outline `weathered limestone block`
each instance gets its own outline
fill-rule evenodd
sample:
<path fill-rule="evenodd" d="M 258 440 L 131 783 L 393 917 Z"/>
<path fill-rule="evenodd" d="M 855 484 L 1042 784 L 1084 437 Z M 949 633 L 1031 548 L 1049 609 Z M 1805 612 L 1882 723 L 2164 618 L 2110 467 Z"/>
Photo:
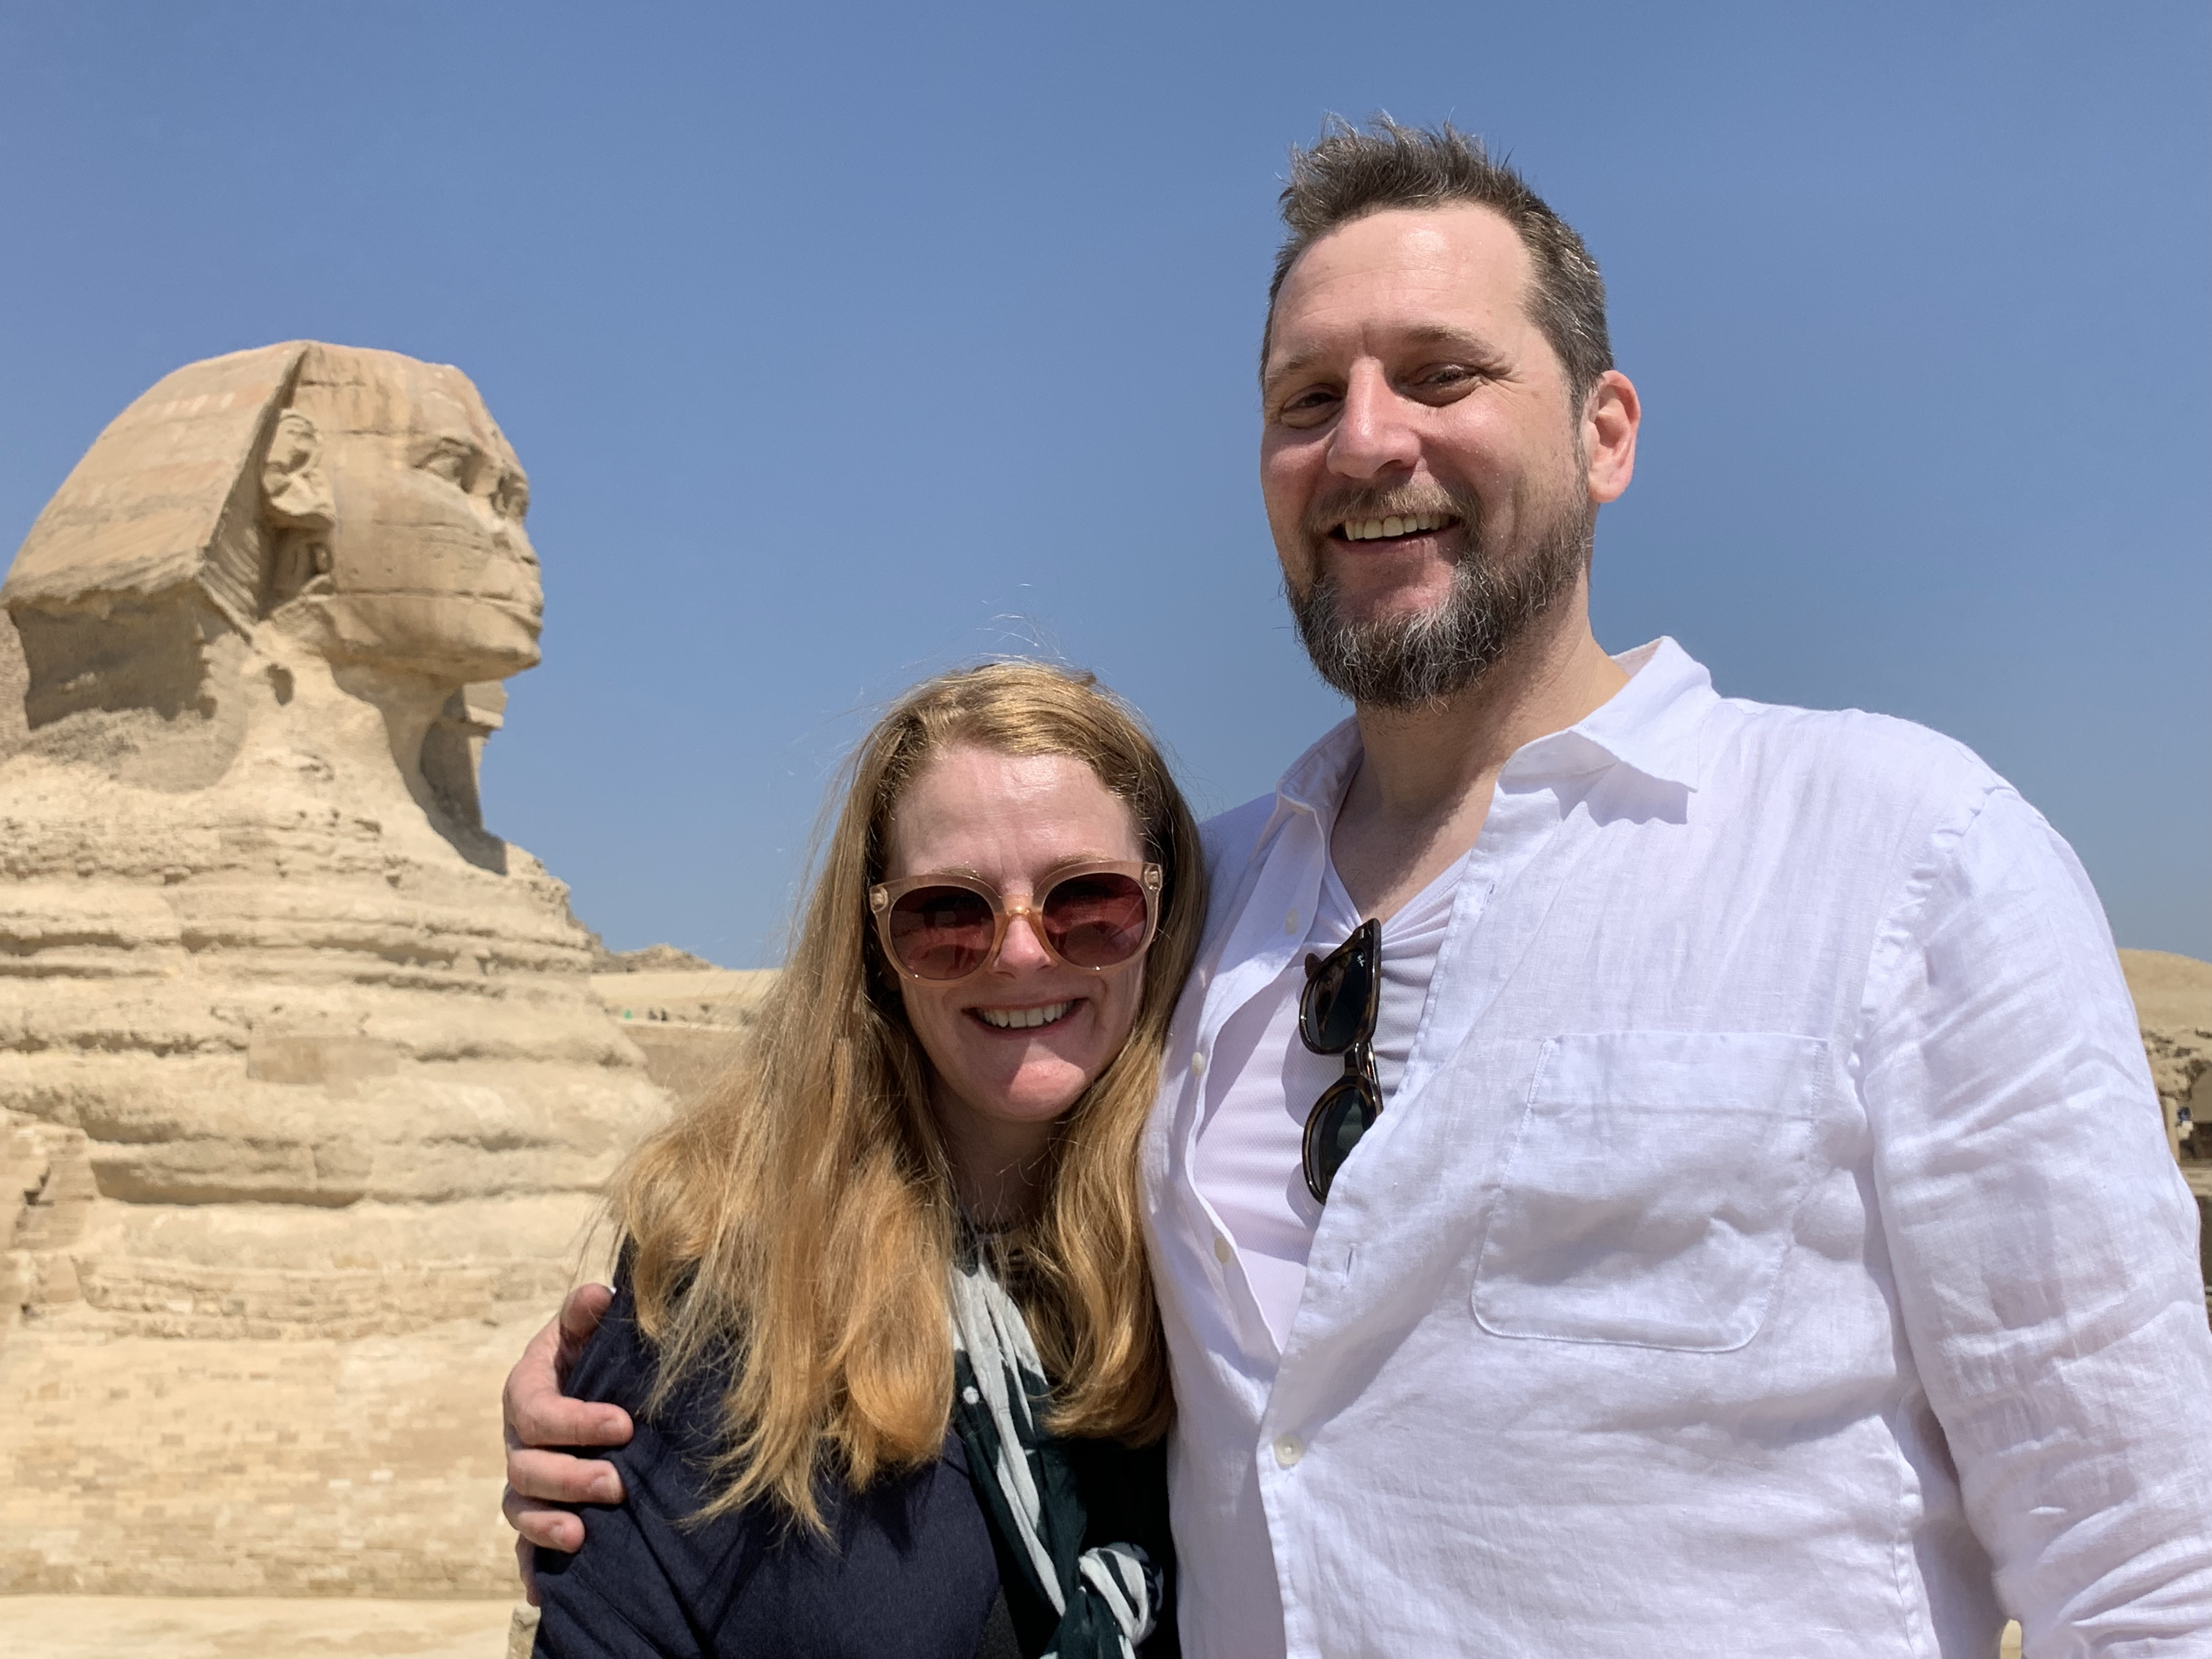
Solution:
<path fill-rule="evenodd" d="M 0 1534 L 0 1590 L 498 1594 L 507 1577 L 499 1529 L 494 1322 L 540 1319 L 578 1265 L 608 1175 L 667 1100 L 590 983 L 595 951 L 558 880 L 483 824 L 477 781 L 483 747 L 504 720 L 504 678 L 537 662 L 542 601 L 521 467 L 465 376 L 392 354 L 295 343 L 191 364 L 118 416 L 59 489 L 0 587 L 0 1395 L 34 1407 L 0 1422 L 0 1486 L 21 1498 Z M 266 1425 L 250 1455 L 234 1450 L 242 1425 Z M 287 1461 L 290 1444 L 318 1447 L 313 1470 Z"/>

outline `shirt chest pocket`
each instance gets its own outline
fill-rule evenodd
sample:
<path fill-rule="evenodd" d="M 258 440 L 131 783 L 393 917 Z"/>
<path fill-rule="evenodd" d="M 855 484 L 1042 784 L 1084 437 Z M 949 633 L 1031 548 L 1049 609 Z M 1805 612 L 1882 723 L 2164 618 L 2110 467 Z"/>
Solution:
<path fill-rule="evenodd" d="M 1807 1181 L 1814 1105 L 1825 1072 L 1826 1042 L 1774 1033 L 1680 1033 L 1636 1031 L 1559 1036 L 1546 1042 L 1478 1249 L 1473 1309 L 1482 1328 L 1497 1335 L 1719 1352 L 1745 1346 L 1763 1325 Z"/>

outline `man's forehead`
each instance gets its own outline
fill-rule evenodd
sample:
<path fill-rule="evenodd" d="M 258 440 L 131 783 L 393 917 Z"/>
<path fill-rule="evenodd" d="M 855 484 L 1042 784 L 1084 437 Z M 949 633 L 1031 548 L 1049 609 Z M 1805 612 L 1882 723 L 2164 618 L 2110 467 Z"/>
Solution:
<path fill-rule="evenodd" d="M 1292 266 L 1279 294 L 1271 331 L 1268 372 L 1274 374 L 1313 353 L 1346 343 L 1348 337 L 1373 336 L 1415 343 L 1469 333 L 1499 343 L 1502 336 L 1527 325 L 1525 300 L 1534 270 L 1519 234 L 1499 214 L 1474 204 L 1454 204 L 1433 210 L 1386 210 L 1354 221 L 1319 239 Z"/>

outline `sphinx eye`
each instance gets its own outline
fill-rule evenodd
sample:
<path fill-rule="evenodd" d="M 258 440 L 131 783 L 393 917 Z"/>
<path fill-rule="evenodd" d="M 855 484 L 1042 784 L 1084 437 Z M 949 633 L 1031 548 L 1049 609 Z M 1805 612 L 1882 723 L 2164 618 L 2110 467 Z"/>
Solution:
<path fill-rule="evenodd" d="M 441 445 L 431 451 L 419 464 L 422 469 L 464 489 L 467 489 L 473 459 L 469 451 L 459 446 Z"/>

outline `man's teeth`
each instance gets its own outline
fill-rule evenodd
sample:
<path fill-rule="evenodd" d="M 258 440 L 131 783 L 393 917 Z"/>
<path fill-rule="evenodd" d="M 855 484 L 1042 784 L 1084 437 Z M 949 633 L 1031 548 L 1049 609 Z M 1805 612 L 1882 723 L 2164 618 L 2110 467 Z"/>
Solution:
<path fill-rule="evenodd" d="M 1433 512 L 1346 521 L 1339 532 L 1347 540 L 1355 541 L 1394 538 L 1403 535 L 1424 533 L 1441 529 L 1454 521 L 1450 515 Z"/>
<path fill-rule="evenodd" d="M 1057 1004 L 1023 1009 L 977 1008 L 974 1011 L 987 1023 L 1000 1029 L 1029 1029 L 1049 1024 L 1066 1014 L 1074 1006 L 1072 1000 Z"/>

